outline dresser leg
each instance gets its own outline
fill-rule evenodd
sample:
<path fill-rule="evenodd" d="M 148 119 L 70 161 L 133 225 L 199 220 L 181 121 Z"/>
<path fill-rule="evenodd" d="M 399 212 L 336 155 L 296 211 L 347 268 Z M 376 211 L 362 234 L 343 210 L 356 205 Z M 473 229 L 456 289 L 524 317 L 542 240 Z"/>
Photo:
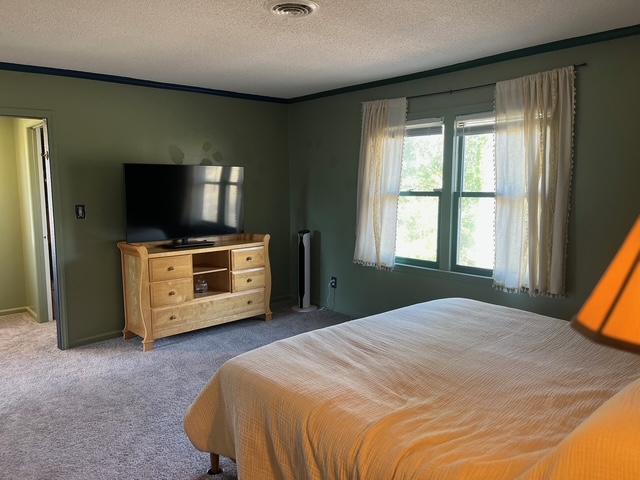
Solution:
<path fill-rule="evenodd" d="M 272 319 L 272 312 L 269 312 L 265 313 L 265 321 L 271 321 Z"/>
<path fill-rule="evenodd" d="M 219 455 L 212 453 L 210 453 L 210 457 L 211 467 L 207 472 L 209 475 L 213 475 L 218 474 L 222 472 L 219 465 Z"/>
<path fill-rule="evenodd" d="M 153 350 L 154 348 L 154 341 L 144 342 L 143 340 L 143 352 L 148 352 Z"/>
<path fill-rule="evenodd" d="M 134 333 L 125 329 L 124 331 L 123 329 L 123 338 L 124 340 L 128 340 L 136 336 Z"/>

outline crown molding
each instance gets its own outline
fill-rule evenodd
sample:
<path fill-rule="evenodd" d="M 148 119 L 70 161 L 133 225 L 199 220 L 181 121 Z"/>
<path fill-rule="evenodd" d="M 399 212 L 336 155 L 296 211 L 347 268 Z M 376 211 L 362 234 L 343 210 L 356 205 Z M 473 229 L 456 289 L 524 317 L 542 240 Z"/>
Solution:
<path fill-rule="evenodd" d="M 4 62 L 0 62 L 0 70 L 58 76 L 146 87 L 249 100 L 282 104 L 290 104 L 367 89 L 449 73 L 500 62 L 563 49 L 632 36 L 640 34 L 640 23 L 632 26 L 556 41 L 502 53 L 428 70 L 329 90 L 291 98 L 282 98 L 179 84 L 147 80 L 130 77 L 42 66 L 38 66 Z"/>
<path fill-rule="evenodd" d="M 547 43 L 506 52 L 424 71 L 338 88 L 288 99 L 290 103 L 295 103 L 372 88 L 450 73 L 472 68 L 553 51 L 626 37 L 640 34 L 640 25 L 631 26 Z"/>
<path fill-rule="evenodd" d="M 289 103 L 289 99 L 216 89 L 141 79 L 130 77 L 74 70 L 65 69 L 50 67 L 0 62 L 0 70 L 48 75 L 99 81 L 111 83 L 131 85 L 145 87 L 203 94 L 257 101 L 286 104 L 284 103 Z"/>

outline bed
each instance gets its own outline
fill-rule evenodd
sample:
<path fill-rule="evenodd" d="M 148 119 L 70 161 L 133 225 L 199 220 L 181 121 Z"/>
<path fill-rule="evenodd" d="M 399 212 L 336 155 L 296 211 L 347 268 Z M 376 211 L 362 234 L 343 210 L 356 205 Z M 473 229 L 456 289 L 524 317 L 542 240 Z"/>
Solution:
<path fill-rule="evenodd" d="M 196 449 L 236 459 L 240 479 L 423 479 L 608 478 L 614 467 L 600 468 L 602 476 L 579 476 L 580 472 L 594 474 L 592 449 L 603 453 L 602 439 L 614 439 L 606 445 L 618 461 L 630 457 L 621 474 L 634 476 L 640 469 L 640 356 L 595 344 L 575 332 L 566 321 L 467 299 L 443 299 L 411 306 L 284 339 L 227 361 L 190 406 L 183 426 Z"/>

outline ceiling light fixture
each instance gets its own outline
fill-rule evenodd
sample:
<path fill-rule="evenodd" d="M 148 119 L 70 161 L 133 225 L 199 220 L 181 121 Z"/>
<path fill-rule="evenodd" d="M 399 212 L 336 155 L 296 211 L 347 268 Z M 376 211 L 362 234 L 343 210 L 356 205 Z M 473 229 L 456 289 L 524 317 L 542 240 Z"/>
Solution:
<path fill-rule="evenodd" d="M 267 2 L 266 7 L 275 15 L 299 18 L 308 16 L 315 12 L 318 8 L 318 4 L 309 0 L 298 0 L 293 2 L 271 1 Z"/>

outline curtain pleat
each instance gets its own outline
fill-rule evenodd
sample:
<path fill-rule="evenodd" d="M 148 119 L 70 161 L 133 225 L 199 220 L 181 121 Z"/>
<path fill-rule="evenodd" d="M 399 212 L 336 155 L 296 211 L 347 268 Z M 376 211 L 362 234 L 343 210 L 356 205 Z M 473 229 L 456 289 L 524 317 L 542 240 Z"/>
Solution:
<path fill-rule="evenodd" d="M 565 265 L 567 230 L 572 168 L 574 114 L 575 98 L 573 65 L 496 84 L 496 258 L 494 270 L 494 284 L 497 288 L 509 291 L 526 291 L 533 295 L 561 296 L 565 294 Z"/>
<path fill-rule="evenodd" d="M 406 119 L 407 101 L 405 97 L 397 99 L 381 100 L 363 103 L 363 114 L 358 179 L 358 195 L 356 241 L 354 256 L 354 262 L 362 265 L 373 266 L 379 269 L 393 269 L 395 254 L 397 213 Z"/>

